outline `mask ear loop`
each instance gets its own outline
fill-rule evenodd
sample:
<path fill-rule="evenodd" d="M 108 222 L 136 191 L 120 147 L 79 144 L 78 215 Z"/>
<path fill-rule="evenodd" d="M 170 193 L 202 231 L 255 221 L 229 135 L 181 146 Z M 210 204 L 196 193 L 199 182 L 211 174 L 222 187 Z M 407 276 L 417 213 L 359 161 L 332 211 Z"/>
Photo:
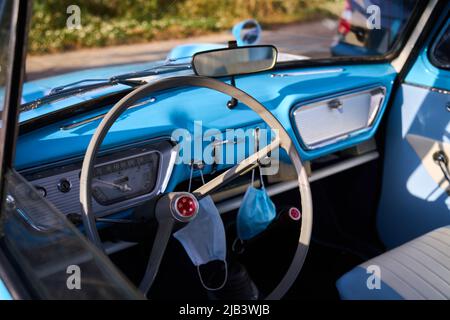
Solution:
<path fill-rule="evenodd" d="M 255 138 L 255 152 L 259 152 L 260 150 L 260 141 L 259 137 L 260 133 L 260 129 L 258 128 L 256 128 L 254 132 Z M 260 177 L 261 189 L 265 187 L 262 172 L 261 168 L 261 164 L 259 160 L 257 160 L 258 168 Z M 255 170 L 257 169 L 253 169 L 252 172 L 252 186 L 254 186 L 254 180 Z"/>
<path fill-rule="evenodd" d="M 192 163 L 191 162 L 190 175 L 188 189 L 188 193 L 192 192 L 191 191 L 192 184 L 193 174 L 193 168 L 194 164 Z"/>
<path fill-rule="evenodd" d="M 228 266 L 226 261 L 221 261 L 224 263 L 225 269 L 225 273 L 224 280 L 220 286 L 216 288 L 211 288 L 206 285 L 203 280 L 200 270 L 200 266 L 197 266 L 197 271 L 201 284 L 206 290 L 211 291 L 217 291 L 223 289 L 228 279 Z"/>
<path fill-rule="evenodd" d="M 191 164 L 190 173 L 188 189 L 189 194 L 191 192 L 193 176 L 194 168 L 195 165 L 193 161 Z M 203 174 L 203 170 L 199 168 L 197 169 L 200 173 L 200 174 L 203 185 L 205 185 L 205 180 Z"/>
<path fill-rule="evenodd" d="M 198 169 L 198 170 L 200 173 L 201 178 L 203 185 L 205 185 L 205 181 L 203 173 L 203 170 L 202 169 Z"/>
<path fill-rule="evenodd" d="M 261 167 L 259 164 L 258 167 L 260 177 L 261 189 L 265 188 L 265 185 L 262 172 Z"/>
<path fill-rule="evenodd" d="M 232 251 L 237 254 L 240 254 L 244 253 L 245 249 L 244 245 L 244 241 L 236 237 L 234 241 L 233 242 L 232 247 Z M 239 243 L 239 247 L 238 245 Z"/>
<path fill-rule="evenodd" d="M 245 250 L 244 241 L 238 237 L 236 237 L 232 245 L 232 251 L 238 254 L 242 254 Z M 257 169 L 253 169 L 252 172 L 251 180 L 251 184 L 250 185 L 255 188 L 255 181 L 254 183 L 255 177 L 255 170 Z M 261 183 L 264 188 L 264 185 L 262 179 L 261 171 L 260 169 Z M 258 164 L 258 168 L 260 168 L 259 166 Z"/>
<path fill-rule="evenodd" d="M 252 172 L 251 182 L 251 186 L 255 187 L 254 186 L 254 182 L 255 174 L 255 169 L 253 169 Z"/>
<path fill-rule="evenodd" d="M 261 167 L 259 164 L 257 170 L 258 168 L 259 172 L 260 178 L 261 188 L 265 188 L 264 180 L 263 177 Z M 255 184 L 254 179 L 255 181 L 255 171 L 256 169 L 253 169 L 252 172 L 252 178 L 251 185 L 254 186 Z"/>

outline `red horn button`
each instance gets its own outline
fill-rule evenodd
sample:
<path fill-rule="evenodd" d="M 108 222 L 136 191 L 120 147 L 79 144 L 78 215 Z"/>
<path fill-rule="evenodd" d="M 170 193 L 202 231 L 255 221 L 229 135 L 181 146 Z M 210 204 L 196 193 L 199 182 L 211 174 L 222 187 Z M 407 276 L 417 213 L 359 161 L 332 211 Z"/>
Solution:
<path fill-rule="evenodd" d="M 301 216 L 301 214 L 300 210 L 294 207 L 292 207 L 291 209 L 290 207 L 288 214 L 289 212 L 289 216 L 292 220 L 296 221 L 300 220 Z"/>
<path fill-rule="evenodd" d="M 198 210 L 198 203 L 194 197 L 190 195 L 183 195 L 176 199 L 175 204 L 175 208 L 176 212 L 180 217 L 184 218 L 189 219 L 193 217 L 197 214 Z"/>

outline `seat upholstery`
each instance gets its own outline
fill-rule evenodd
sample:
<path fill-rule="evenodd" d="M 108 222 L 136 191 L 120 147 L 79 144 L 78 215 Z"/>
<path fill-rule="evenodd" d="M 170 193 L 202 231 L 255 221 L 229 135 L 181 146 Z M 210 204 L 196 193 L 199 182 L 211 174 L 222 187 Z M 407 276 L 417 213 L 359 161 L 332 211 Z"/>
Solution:
<path fill-rule="evenodd" d="M 400 299 L 415 300 L 437 300 L 450 299 L 450 225 L 433 231 L 364 263 L 342 276 L 337 282 L 337 287 L 342 299 L 361 300 L 396 300 Z M 378 266 L 381 285 L 379 289 L 373 288 L 369 290 L 368 280 L 372 273 L 368 271 L 368 266 Z"/>

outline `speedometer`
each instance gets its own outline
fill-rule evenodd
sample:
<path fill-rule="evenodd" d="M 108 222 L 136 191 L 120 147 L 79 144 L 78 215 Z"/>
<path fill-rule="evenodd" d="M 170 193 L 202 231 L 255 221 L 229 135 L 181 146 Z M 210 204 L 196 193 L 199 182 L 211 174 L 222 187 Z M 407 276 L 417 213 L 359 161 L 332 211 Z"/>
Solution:
<path fill-rule="evenodd" d="M 138 156 L 121 159 L 96 166 L 94 170 L 94 178 L 92 184 L 92 193 L 95 201 L 104 206 L 109 205 L 150 193 L 155 188 L 157 177 L 159 158 L 158 152 L 150 152 Z"/>

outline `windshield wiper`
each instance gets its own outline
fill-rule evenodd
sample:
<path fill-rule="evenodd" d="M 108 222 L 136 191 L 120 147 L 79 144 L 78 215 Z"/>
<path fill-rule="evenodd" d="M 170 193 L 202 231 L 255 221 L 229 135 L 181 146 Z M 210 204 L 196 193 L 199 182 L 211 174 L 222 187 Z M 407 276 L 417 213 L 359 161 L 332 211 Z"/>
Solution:
<path fill-rule="evenodd" d="M 116 80 L 113 78 L 108 79 L 88 79 L 82 80 L 65 85 L 53 88 L 49 93 L 48 96 L 63 92 L 70 92 L 72 91 L 76 92 L 81 90 L 81 93 L 87 89 L 91 88 L 95 89 L 95 88 L 109 85 L 122 84 L 126 85 L 133 86 L 144 84 L 144 81 L 134 80 Z M 89 85 L 77 86 L 88 82 L 96 82 Z M 71 86 L 73 90 L 70 90 Z"/>
<path fill-rule="evenodd" d="M 73 90 L 78 89 L 89 88 L 93 87 L 94 89 L 98 86 L 101 87 L 104 85 L 110 85 L 121 84 L 128 85 L 132 87 L 141 85 L 146 83 L 145 81 L 139 80 L 131 80 L 134 78 L 139 78 L 147 76 L 156 75 L 161 73 L 161 71 L 167 72 L 169 71 L 173 71 L 173 69 L 186 68 L 186 67 L 190 68 L 190 64 L 166 64 L 154 67 L 140 71 L 132 72 L 112 77 L 108 79 L 86 79 L 71 83 L 61 86 L 53 88 L 48 95 L 50 95 L 64 91 L 69 88 L 76 86 Z M 77 86 L 77 85 L 88 82 L 95 82 L 94 84 L 85 86 Z"/>
<path fill-rule="evenodd" d="M 41 105 L 60 100 L 71 96 L 106 87 L 120 84 L 132 87 L 137 87 L 148 83 L 144 80 L 134 79 L 171 72 L 181 69 L 191 69 L 191 63 L 174 64 L 168 63 L 170 64 L 161 65 L 140 71 L 128 73 L 112 77 L 108 79 L 86 79 L 53 88 L 48 95 L 28 103 L 22 104 L 20 108 L 20 112 L 35 109 Z M 91 83 L 89 84 L 81 85 L 84 83 Z"/>
<path fill-rule="evenodd" d="M 49 94 L 43 97 L 28 103 L 22 104 L 20 108 L 20 112 L 28 111 L 37 108 L 42 105 L 64 99 L 68 97 L 87 92 L 114 85 L 121 84 L 127 85 L 133 87 L 139 86 L 146 83 L 145 81 L 120 80 L 116 80 L 112 78 L 103 80 L 101 79 L 88 79 L 88 81 L 83 80 L 76 83 L 71 84 L 64 86 L 58 87 L 51 90 Z M 79 84 L 85 82 L 95 82 L 95 83 L 73 87 L 74 85 Z"/>
<path fill-rule="evenodd" d="M 116 79 L 121 81 L 130 79 L 143 77 L 157 75 L 175 71 L 186 69 L 187 70 L 192 68 L 191 63 L 182 63 L 176 64 L 168 63 L 170 64 L 159 65 L 161 66 L 154 67 L 140 71 L 128 73 L 113 77 L 112 79 Z"/>

